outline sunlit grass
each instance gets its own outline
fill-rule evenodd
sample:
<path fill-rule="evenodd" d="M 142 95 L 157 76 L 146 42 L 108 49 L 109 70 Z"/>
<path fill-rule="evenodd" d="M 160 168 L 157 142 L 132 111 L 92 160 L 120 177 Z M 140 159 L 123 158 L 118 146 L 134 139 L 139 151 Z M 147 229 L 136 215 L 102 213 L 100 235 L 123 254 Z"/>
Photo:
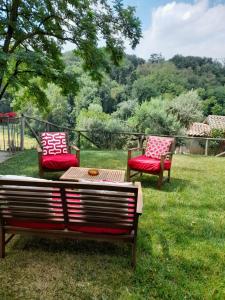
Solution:
<path fill-rule="evenodd" d="M 9 142 L 8 135 L 8 131 L 6 126 L 4 126 L 4 130 L 3 131 L 3 126 L 0 126 L 0 150 L 3 151 L 7 151 L 9 148 Z M 26 134 L 24 137 L 24 148 L 27 149 L 31 149 L 36 147 L 37 143 L 35 139 Z M 16 146 L 20 146 L 20 137 L 19 133 L 15 132 L 15 133 L 12 137 L 12 133 L 10 133 L 10 139 L 13 139 L 14 141 L 14 145 Z"/>
<path fill-rule="evenodd" d="M 144 207 L 143 214 L 140 220 L 138 236 L 137 267 L 134 273 L 130 267 L 130 248 L 125 245 L 113 245 L 109 243 L 87 242 L 88 241 L 51 240 L 40 238 L 19 236 L 8 245 L 6 251 L 7 257 L 0 262 L 0 299 L 136 299 L 225 299 L 225 193 L 224 158 L 193 156 L 183 156 L 175 155 L 174 160 L 171 183 L 164 185 L 162 191 L 156 190 L 156 177 L 144 175 L 142 180 L 144 199 Z M 126 153 L 121 151 L 112 152 L 100 151 L 81 151 L 81 165 L 88 167 L 117 168 L 126 169 Z M 0 174 L 19 174 L 38 177 L 37 156 L 36 151 L 32 150 L 18 155 L 0 165 Z"/>

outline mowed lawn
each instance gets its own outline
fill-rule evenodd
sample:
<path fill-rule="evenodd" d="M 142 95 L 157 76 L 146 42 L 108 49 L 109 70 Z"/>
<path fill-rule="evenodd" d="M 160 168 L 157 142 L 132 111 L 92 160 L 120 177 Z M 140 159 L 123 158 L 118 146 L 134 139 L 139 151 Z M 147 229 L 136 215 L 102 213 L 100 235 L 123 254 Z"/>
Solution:
<path fill-rule="evenodd" d="M 12 240 L 6 249 L 6 258 L 0 261 L 0 299 L 111 299 L 225 299 L 225 158 L 175 155 L 172 173 L 172 179 L 170 184 L 166 183 L 161 191 L 156 189 L 156 177 L 144 175 L 141 180 L 143 185 L 144 205 L 143 214 L 140 219 L 138 236 L 137 267 L 134 272 L 130 266 L 130 247 L 126 245 L 87 241 L 51 240 L 28 236 L 19 236 Z M 93 167 L 114 168 L 126 169 L 126 153 L 121 151 L 114 152 L 100 151 L 81 151 L 81 166 Z M 38 177 L 37 158 L 35 150 L 29 150 L 14 157 L 0 165 L 0 174 L 14 174 Z"/>

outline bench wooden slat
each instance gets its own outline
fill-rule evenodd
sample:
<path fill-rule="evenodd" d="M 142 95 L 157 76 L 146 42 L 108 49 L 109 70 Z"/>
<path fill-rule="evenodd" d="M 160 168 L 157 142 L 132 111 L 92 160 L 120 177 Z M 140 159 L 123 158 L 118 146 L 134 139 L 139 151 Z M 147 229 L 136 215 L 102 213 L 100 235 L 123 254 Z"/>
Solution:
<path fill-rule="evenodd" d="M 30 233 L 50 236 L 88 238 L 125 241 L 132 243 L 132 262 L 135 263 L 135 252 L 137 231 L 138 217 L 141 213 L 143 204 L 140 184 L 128 186 L 97 183 L 62 182 L 56 181 L 36 181 L 4 180 L 0 179 L 0 232 L 4 237 L 5 233 Z M 29 228 L 21 228 L 9 225 L 11 220 L 18 222 L 10 224 L 20 224 L 19 222 L 27 221 L 31 223 L 27 225 L 32 226 L 32 223 L 48 224 L 60 224 L 64 225 L 61 230 L 54 230 Z M 96 228 L 102 228 L 102 233 L 91 233 L 77 232 L 74 230 L 85 228 L 88 230 L 92 228 L 94 232 Z M 119 229 L 118 233 L 122 229 L 127 229 L 129 233 L 124 235 L 120 234 L 113 234 L 112 229 Z M 3 238 L 0 244 L 0 256 L 3 257 L 5 244 Z M 109 234 L 106 234 L 104 228 L 109 228 Z"/>

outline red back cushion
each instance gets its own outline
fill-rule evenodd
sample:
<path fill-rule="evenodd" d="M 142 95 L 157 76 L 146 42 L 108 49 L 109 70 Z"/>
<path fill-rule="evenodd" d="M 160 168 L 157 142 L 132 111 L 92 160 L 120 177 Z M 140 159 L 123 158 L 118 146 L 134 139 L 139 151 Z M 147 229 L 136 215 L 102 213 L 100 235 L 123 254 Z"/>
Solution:
<path fill-rule="evenodd" d="M 161 158 L 161 156 L 170 150 L 170 147 L 174 139 L 161 137 L 155 136 L 149 136 L 147 141 L 147 145 L 145 153 L 146 156 L 149 157 L 159 159 Z"/>
<path fill-rule="evenodd" d="M 66 140 L 66 136 L 65 132 L 46 132 L 41 134 L 41 141 L 43 148 L 43 155 L 48 155 L 67 154 L 68 152 L 67 144 Z"/>

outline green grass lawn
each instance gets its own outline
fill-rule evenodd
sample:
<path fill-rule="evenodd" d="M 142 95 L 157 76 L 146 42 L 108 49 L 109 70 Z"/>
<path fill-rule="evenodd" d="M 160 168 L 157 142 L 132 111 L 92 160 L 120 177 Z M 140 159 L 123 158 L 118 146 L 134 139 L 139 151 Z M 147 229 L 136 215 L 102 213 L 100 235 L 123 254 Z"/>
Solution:
<path fill-rule="evenodd" d="M 193 156 L 182 156 L 176 155 L 174 159 L 171 184 L 166 183 L 161 191 L 156 189 L 156 177 L 144 175 L 141 180 L 143 185 L 144 203 L 143 215 L 141 216 L 138 236 L 137 267 L 133 272 L 130 266 L 130 247 L 126 245 L 86 241 L 50 240 L 34 237 L 19 236 L 11 241 L 6 250 L 6 258 L 0 261 L 0 299 L 123 299 L 225 299 L 225 171 L 225 158 Z M 126 152 L 81 151 L 81 165 L 89 167 L 119 168 L 124 169 L 126 165 Z M 37 158 L 35 150 L 29 150 L 14 157 L 0 165 L 0 174 L 18 174 L 38 177 Z"/>

